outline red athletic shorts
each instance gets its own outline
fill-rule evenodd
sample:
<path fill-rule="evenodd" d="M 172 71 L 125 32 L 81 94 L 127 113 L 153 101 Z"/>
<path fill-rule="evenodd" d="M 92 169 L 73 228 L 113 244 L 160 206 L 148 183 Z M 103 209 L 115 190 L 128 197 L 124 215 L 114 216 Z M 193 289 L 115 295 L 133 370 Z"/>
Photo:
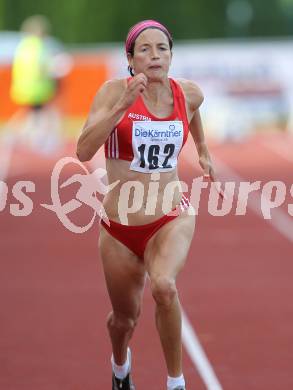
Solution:
<path fill-rule="evenodd" d="M 171 212 L 152 222 L 144 225 L 137 225 L 133 226 L 123 225 L 114 221 L 110 220 L 110 225 L 107 225 L 102 218 L 101 222 L 102 226 L 115 238 L 122 243 L 140 258 L 143 258 L 145 248 L 147 244 L 150 239 L 162 226 L 176 218 L 182 211 L 186 210 L 189 206 L 189 201 L 183 194 L 180 204 L 173 210 Z"/>

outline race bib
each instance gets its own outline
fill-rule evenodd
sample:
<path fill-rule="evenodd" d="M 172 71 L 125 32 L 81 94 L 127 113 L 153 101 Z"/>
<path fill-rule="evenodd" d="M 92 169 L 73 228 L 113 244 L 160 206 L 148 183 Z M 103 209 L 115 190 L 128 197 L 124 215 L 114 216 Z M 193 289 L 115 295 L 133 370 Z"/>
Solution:
<path fill-rule="evenodd" d="M 132 170 L 145 173 L 158 172 L 165 172 L 174 170 L 177 165 L 177 160 L 183 141 L 183 125 L 182 121 L 133 121 L 132 134 L 132 145 L 134 157 L 129 168 Z"/>

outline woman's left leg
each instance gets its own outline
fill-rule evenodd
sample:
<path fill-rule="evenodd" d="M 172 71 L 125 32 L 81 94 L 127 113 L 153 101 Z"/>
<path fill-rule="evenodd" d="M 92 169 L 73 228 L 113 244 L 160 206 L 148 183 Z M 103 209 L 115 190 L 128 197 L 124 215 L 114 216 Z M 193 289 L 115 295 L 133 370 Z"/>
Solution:
<path fill-rule="evenodd" d="M 152 294 L 156 303 L 156 325 L 160 338 L 165 358 L 169 377 L 179 377 L 182 373 L 182 353 L 181 330 L 181 309 L 176 284 L 176 277 L 184 265 L 192 239 L 194 231 L 195 217 L 188 215 L 186 210 L 185 212 L 170 222 L 166 224 L 152 237 L 148 243 L 144 254 L 144 258 L 151 285 Z"/>

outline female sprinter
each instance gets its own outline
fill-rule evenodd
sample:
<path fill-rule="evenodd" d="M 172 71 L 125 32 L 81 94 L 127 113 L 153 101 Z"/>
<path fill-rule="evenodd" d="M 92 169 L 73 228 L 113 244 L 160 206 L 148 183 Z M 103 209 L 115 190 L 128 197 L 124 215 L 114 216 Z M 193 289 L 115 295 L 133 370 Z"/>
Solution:
<path fill-rule="evenodd" d="M 193 81 L 168 79 L 168 72 L 172 57 L 172 38 L 166 27 L 152 19 L 138 23 L 130 29 L 126 42 L 126 53 L 132 78 L 107 81 L 98 91 L 77 145 L 77 155 L 81 162 L 90 160 L 101 146 L 105 145 L 106 164 L 109 183 L 119 181 L 118 185 L 105 196 L 104 206 L 111 225 L 101 221 L 99 245 L 107 286 L 113 309 L 108 318 L 107 324 L 112 344 L 112 390 L 135 390 L 131 377 L 131 353 L 128 346 L 140 313 L 141 303 L 146 278 L 148 274 L 152 293 L 156 306 L 156 323 L 168 372 L 167 390 L 185 390 L 185 382 L 182 369 L 181 312 L 175 278 L 184 265 L 193 235 L 195 222 L 192 213 L 188 213 L 189 203 L 178 186 L 172 196 L 172 208 L 176 213 L 164 213 L 164 190 L 170 182 L 178 183 L 177 168 L 177 159 L 190 131 L 194 140 L 203 172 L 213 180 L 213 170 L 208 150 L 205 142 L 198 109 L 203 100 L 202 92 Z M 135 182 L 144 190 L 139 198 L 136 191 L 129 191 L 127 197 L 121 187 Z M 128 211 L 129 204 L 134 205 L 126 219 L 121 217 L 121 205 Z M 158 183 L 158 191 L 147 191 L 152 179 Z"/>

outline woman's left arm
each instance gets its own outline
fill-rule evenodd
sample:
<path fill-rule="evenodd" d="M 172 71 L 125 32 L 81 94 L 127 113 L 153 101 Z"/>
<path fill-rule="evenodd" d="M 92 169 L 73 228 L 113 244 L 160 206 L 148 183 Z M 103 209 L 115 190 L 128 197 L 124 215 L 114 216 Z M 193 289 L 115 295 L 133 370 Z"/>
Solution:
<path fill-rule="evenodd" d="M 199 109 L 196 109 L 190 123 L 189 129 L 195 143 L 199 158 L 199 163 L 204 172 L 204 176 L 209 177 L 213 181 L 215 181 L 215 175 L 211 159 L 205 139 L 201 119 Z"/>
<path fill-rule="evenodd" d="M 202 103 L 204 99 L 203 95 L 200 89 L 196 84 L 191 81 L 186 81 L 184 90 L 188 107 L 189 114 L 191 115 L 191 119 L 189 125 L 189 129 L 195 143 L 199 158 L 199 163 L 202 168 L 204 172 L 204 176 L 209 177 L 211 181 L 215 181 L 215 175 L 211 159 L 205 139 L 199 108 Z"/>

